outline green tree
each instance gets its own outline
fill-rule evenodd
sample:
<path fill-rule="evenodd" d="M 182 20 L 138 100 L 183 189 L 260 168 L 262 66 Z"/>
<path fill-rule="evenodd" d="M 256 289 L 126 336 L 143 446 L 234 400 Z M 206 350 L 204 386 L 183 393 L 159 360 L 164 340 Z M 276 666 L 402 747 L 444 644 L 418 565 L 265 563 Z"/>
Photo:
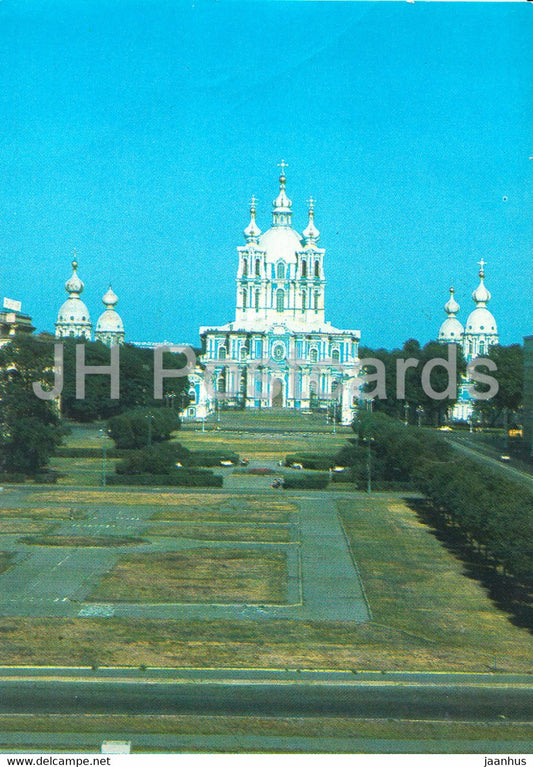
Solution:
<path fill-rule="evenodd" d="M 490 347 L 487 355 L 496 365 L 496 370 L 489 373 L 498 381 L 498 392 L 489 400 L 477 400 L 475 404 L 476 411 L 491 425 L 503 422 L 505 426 L 508 415 L 516 414 L 522 404 L 523 390 L 523 350 L 519 343 L 507 346 L 497 345 Z M 475 391 L 483 391 L 486 387 L 476 382 Z"/>
<path fill-rule="evenodd" d="M 41 383 L 43 387 L 52 389 L 54 384 L 53 365 L 53 346 L 34 337 L 19 337 L 0 349 L 0 414 L 1 424 L 0 447 L 0 469 L 4 471 L 34 474 L 46 466 L 56 446 L 60 444 L 63 434 L 56 402 L 41 399 L 33 392 L 33 382 Z"/>

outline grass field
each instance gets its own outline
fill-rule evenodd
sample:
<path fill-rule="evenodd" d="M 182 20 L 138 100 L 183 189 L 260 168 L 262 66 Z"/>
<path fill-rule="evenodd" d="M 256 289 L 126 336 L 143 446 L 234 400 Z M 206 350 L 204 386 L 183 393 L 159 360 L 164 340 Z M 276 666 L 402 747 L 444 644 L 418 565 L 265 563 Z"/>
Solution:
<path fill-rule="evenodd" d="M 268 602 L 281 603 L 286 601 L 287 583 L 287 568 L 285 555 L 276 551 L 255 551 L 243 549 L 211 549 L 199 548 L 180 552 L 149 554 L 135 554 L 122 557 L 112 570 L 108 572 L 88 598 L 93 601 L 121 602 L 210 603 L 234 603 L 238 602 L 255 603 Z"/>

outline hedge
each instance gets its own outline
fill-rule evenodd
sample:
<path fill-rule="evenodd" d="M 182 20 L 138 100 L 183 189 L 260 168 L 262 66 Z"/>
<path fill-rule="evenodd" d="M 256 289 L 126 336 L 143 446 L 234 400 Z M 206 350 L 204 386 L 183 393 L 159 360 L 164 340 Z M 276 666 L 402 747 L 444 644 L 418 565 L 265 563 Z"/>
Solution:
<path fill-rule="evenodd" d="M 285 457 L 285 466 L 289 467 L 295 464 L 301 464 L 304 469 L 326 471 L 337 464 L 333 455 L 326 455 L 315 453 L 302 453 L 300 454 L 290 454 Z"/>
<path fill-rule="evenodd" d="M 54 455 L 56 457 L 69 458 L 102 458 L 103 452 L 102 447 L 80 447 L 76 448 L 60 447 L 55 450 Z M 107 447 L 106 452 L 106 456 L 110 458 L 117 458 L 126 456 L 132 451 L 129 449 L 118 449 L 114 447 Z"/>
<path fill-rule="evenodd" d="M 329 480 L 329 475 L 326 473 L 305 473 L 300 472 L 283 476 L 283 489 L 324 489 L 327 487 Z"/>
<path fill-rule="evenodd" d="M 7 484 L 24 484 L 27 478 L 25 474 L 21 473 L 9 472 L 11 473 L 4 473 L 0 474 L 0 483 Z"/>
<path fill-rule="evenodd" d="M 110 474 L 106 475 L 106 483 L 110 485 L 141 486 L 165 486 L 188 487 L 222 487 L 223 483 L 223 478 L 208 471 L 198 471 L 190 472 L 186 470 L 180 470 L 170 474 L 148 474 L 126 475 Z"/>
<path fill-rule="evenodd" d="M 220 466 L 221 461 L 231 461 L 234 465 L 238 465 L 240 461 L 240 456 L 237 454 L 229 451 L 217 450 L 203 450 L 191 452 L 182 463 L 188 466 L 215 467 Z"/>

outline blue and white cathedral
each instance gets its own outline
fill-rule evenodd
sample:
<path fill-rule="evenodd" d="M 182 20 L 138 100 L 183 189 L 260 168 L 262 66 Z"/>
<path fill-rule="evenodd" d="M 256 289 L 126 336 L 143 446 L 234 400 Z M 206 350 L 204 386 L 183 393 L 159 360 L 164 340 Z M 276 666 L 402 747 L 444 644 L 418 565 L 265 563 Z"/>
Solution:
<path fill-rule="evenodd" d="M 325 319 L 325 292 L 324 249 L 318 246 L 319 233 L 314 220 L 314 199 L 309 200 L 308 224 L 300 235 L 292 226 L 292 203 L 286 192 L 285 162 L 281 162 L 280 191 L 273 203 L 272 226 L 262 234 L 256 220 L 256 200 L 252 198 L 249 224 L 244 231 L 245 244 L 237 248 L 238 258 L 235 320 L 219 327 L 206 326 L 201 328 L 202 354 L 199 368 L 192 377 L 191 404 L 186 415 L 191 418 L 202 417 L 213 409 L 215 400 L 228 407 L 263 408 L 283 408 L 301 410 L 334 405 L 343 424 L 352 422 L 358 399 L 357 369 L 360 331 L 338 329 Z"/>

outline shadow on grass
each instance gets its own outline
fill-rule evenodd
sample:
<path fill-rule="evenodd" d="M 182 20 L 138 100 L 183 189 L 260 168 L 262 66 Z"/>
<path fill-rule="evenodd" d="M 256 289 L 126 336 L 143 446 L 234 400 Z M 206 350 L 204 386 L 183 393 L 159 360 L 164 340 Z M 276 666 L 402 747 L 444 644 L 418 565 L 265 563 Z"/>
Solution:
<path fill-rule="evenodd" d="M 498 608 L 508 614 L 510 620 L 514 625 L 529 629 L 533 634 L 533 595 L 526 585 L 520 583 L 510 575 L 504 575 L 491 558 L 487 558 L 484 552 L 478 550 L 476 546 L 466 541 L 463 533 L 453 526 L 447 523 L 428 501 L 422 499 L 404 498 L 405 502 L 416 514 L 419 520 L 430 528 L 433 535 L 458 559 L 463 563 L 466 576 L 479 582 L 486 590 L 489 596 Z"/>

